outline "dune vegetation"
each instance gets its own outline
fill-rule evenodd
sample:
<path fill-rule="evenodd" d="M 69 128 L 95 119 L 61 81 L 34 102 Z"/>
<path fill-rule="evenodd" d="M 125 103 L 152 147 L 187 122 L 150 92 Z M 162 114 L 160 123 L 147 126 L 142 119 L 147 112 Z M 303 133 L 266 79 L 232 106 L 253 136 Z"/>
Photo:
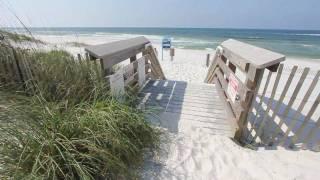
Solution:
<path fill-rule="evenodd" d="M 0 28 L 0 40 L 2 40 L 7 39 L 12 41 L 13 42 L 17 43 L 26 42 L 43 43 L 43 42 L 37 39 L 36 39 L 30 35 L 21 34 L 13 32 L 2 30 Z"/>
<path fill-rule="evenodd" d="M 120 102 L 110 96 L 104 79 L 101 75 L 100 67 L 94 63 L 84 61 L 80 62 L 67 52 L 61 51 L 39 52 L 35 50 L 29 51 L 13 47 L 0 41 L 0 63 L 3 68 L 7 64 L 14 64 L 17 57 L 23 63 L 23 67 L 28 70 L 24 75 L 23 82 L 19 81 L 5 68 L 0 69 L 0 166 L 0 179 L 136 179 L 139 175 L 137 170 L 143 161 L 143 155 L 146 150 L 154 150 L 158 145 L 159 131 L 148 124 L 145 119 L 143 113 L 135 108 L 135 95 L 127 95 L 124 101 Z"/>

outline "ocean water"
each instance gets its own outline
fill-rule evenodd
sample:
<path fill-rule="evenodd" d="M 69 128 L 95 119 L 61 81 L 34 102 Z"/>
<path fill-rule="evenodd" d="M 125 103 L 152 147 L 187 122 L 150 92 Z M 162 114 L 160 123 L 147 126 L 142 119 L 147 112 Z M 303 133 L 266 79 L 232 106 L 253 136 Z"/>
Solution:
<path fill-rule="evenodd" d="M 266 30 L 244 29 L 224 29 L 202 28 L 89 28 L 30 28 L 30 30 L 33 34 L 40 35 L 59 35 L 96 36 L 108 36 L 126 38 L 142 35 L 147 35 L 153 42 L 160 43 L 163 37 L 168 36 L 173 38 L 173 44 L 175 47 L 189 49 L 215 49 L 219 44 L 225 40 L 232 38 L 284 54 L 290 57 L 298 57 L 320 59 L 320 30 Z"/>

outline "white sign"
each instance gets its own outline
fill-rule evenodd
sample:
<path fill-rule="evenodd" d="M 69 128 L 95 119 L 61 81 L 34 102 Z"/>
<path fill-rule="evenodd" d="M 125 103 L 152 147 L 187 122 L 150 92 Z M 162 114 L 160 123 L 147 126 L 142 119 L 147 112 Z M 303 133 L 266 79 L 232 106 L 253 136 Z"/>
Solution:
<path fill-rule="evenodd" d="M 114 74 L 110 76 L 109 76 L 111 92 L 112 96 L 120 96 L 125 94 L 124 83 L 123 70 L 120 70 L 118 71 Z"/>
<path fill-rule="evenodd" d="M 145 58 L 143 57 L 137 60 L 138 62 L 138 81 L 139 87 L 142 87 L 144 84 L 146 79 L 145 64 Z"/>
<path fill-rule="evenodd" d="M 233 104 L 236 100 L 239 88 L 239 83 L 236 77 L 232 74 L 230 74 L 229 77 L 229 81 L 228 85 L 227 92 L 229 95 L 229 96 L 233 102 Z"/>

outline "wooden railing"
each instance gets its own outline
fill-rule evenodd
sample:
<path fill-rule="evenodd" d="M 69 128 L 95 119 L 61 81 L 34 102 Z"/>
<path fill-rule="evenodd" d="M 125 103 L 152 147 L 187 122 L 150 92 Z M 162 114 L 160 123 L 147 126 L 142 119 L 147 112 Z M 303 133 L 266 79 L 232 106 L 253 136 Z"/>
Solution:
<path fill-rule="evenodd" d="M 230 118 L 236 126 L 236 131 L 235 138 L 240 141 L 244 141 L 244 133 L 247 126 L 247 118 L 252 106 L 253 97 L 255 97 L 258 89 L 265 69 L 268 69 L 272 71 L 276 71 L 280 63 L 285 60 L 285 56 L 280 54 L 276 53 L 231 39 L 222 43 L 217 49 L 216 53 L 210 66 L 205 81 L 207 83 L 215 83 L 220 90 L 226 103 Z"/>
<path fill-rule="evenodd" d="M 140 37 L 131 39 L 119 41 L 111 43 L 86 47 L 86 51 L 89 55 L 90 59 L 94 60 L 99 58 L 104 75 L 108 83 L 110 83 L 111 93 L 116 96 L 124 94 L 126 87 L 137 88 L 141 88 L 144 84 L 147 79 L 166 79 L 163 72 L 154 49 L 151 44 L 149 40 L 144 37 Z M 130 59 L 130 63 L 123 67 L 121 67 L 115 70 L 115 66 L 124 61 Z"/>
<path fill-rule="evenodd" d="M 277 73 L 273 73 L 269 71 L 265 71 L 262 83 L 258 92 L 254 99 L 252 107 L 253 107 L 248 118 L 248 130 L 245 139 L 248 143 L 258 145 L 278 146 L 279 145 L 288 148 L 298 148 L 311 149 L 316 151 L 320 151 L 320 113 L 319 105 L 320 101 L 319 84 L 320 71 L 314 71 L 307 67 L 301 68 L 297 66 L 287 67 L 281 64 Z"/>

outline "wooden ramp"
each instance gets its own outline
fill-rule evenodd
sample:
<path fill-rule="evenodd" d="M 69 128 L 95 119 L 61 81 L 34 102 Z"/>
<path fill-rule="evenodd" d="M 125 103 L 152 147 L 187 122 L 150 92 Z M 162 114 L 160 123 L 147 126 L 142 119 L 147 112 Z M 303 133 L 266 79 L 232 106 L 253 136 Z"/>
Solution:
<path fill-rule="evenodd" d="M 141 105 L 152 112 L 148 119 L 162 127 L 167 128 L 170 132 L 174 132 L 178 133 L 182 132 L 195 132 L 199 131 L 217 135 L 224 135 L 230 137 L 234 137 L 234 131 L 229 120 L 227 120 L 227 115 L 223 101 L 220 98 L 217 89 L 214 84 L 209 84 L 203 83 L 197 84 L 180 81 L 160 80 L 150 80 L 142 90 L 139 95 L 141 98 Z"/>
<path fill-rule="evenodd" d="M 142 100 L 140 105 L 153 112 L 148 119 L 174 132 L 192 132 L 203 131 L 213 134 L 218 134 L 232 137 L 242 144 L 251 144 L 255 146 L 266 145 L 292 147 L 314 147 L 320 150 L 320 125 L 319 108 L 320 96 L 317 87 L 320 71 L 307 78 L 310 68 L 303 69 L 298 77 L 296 72 L 300 71 L 296 65 L 288 72 L 280 63 L 286 59 L 284 55 L 231 39 L 225 41 L 218 46 L 210 64 L 204 83 L 197 84 L 178 81 L 167 81 L 156 52 L 149 40 L 144 37 L 138 37 L 132 39 L 86 47 L 88 65 L 90 60 L 99 60 L 103 75 L 110 87 L 110 93 L 117 98 L 125 94 L 126 89 L 138 93 Z M 130 63 L 119 69 L 113 67 L 118 64 L 130 59 Z M 94 66 L 98 74 L 100 71 L 95 61 Z M 10 71 L 12 64 L 3 67 Z M 79 54 L 79 63 L 82 58 Z M 13 73 L 13 77 L 17 74 L 22 73 Z"/>

